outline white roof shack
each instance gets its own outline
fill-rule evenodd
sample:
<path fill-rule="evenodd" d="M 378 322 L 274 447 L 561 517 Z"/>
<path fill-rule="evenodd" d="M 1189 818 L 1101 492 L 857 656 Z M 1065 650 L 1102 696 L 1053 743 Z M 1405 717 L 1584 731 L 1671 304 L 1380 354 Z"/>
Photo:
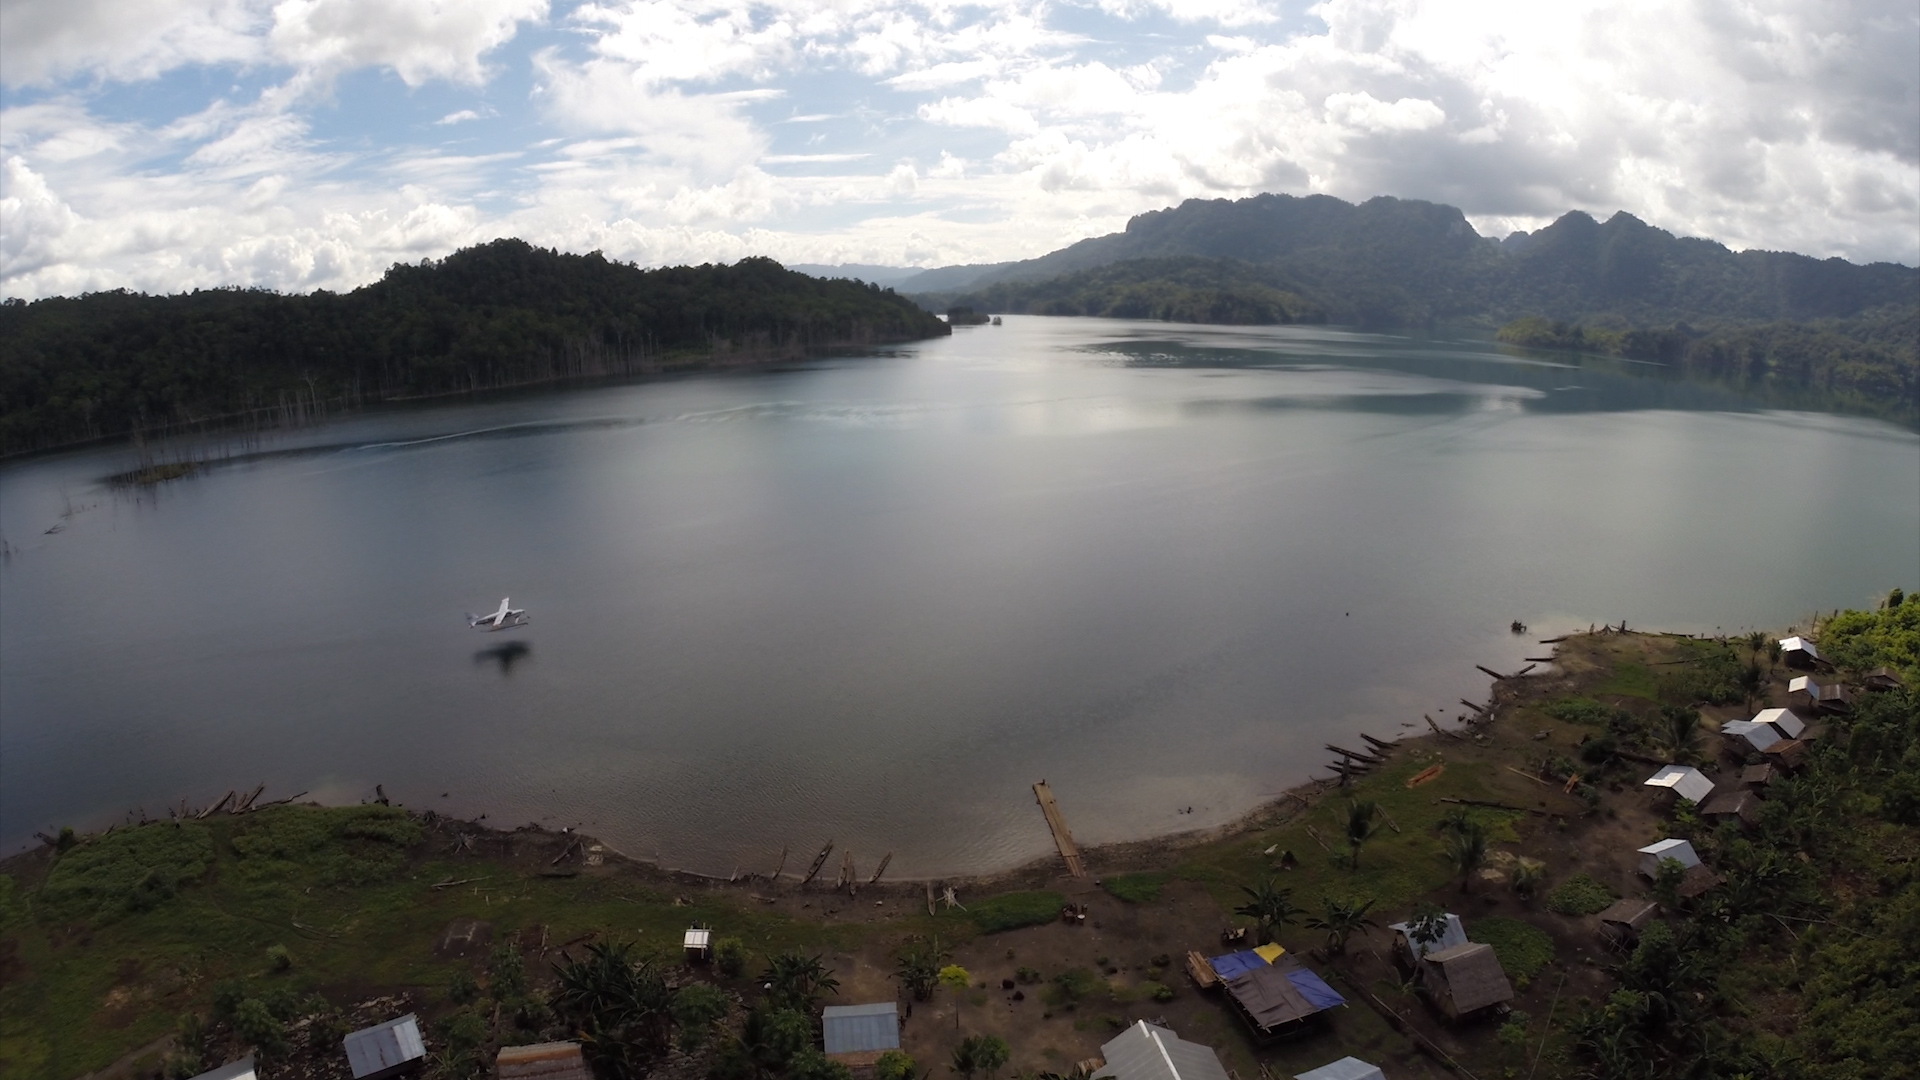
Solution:
<path fill-rule="evenodd" d="M 1667 859 L 1677 860 L 1685 868 L 1701 865 L 1701 860 L 1688 840 L 1676 838 L 1668 838 L 1638 849 L 1640 855 L 1639 872 L 1650 878 L 1658 878 L 1661 863 Z"/>
<path fill-rule="evenodd" d="M 1295 1080 L 1385 1080 L 1384 1074 L 1380 1068 L 1350 1056 L 1329 1064 L 1295 1076 Z"/>
<path fill-rule="evenodd" d="M 688 961 L 706 960 L 711 954 L 711 941 L 712 933 L 710 929 L 696 927 L 686 930 L 683 939 L 683 948 Z"/>
<path fill-rule="evenodd" d="M 1771 708 L 1760 712 L 1754 717 L 1752 722 L 1758 724 L 1768 724 L 1777 730 L 1784 738 L 1799 739 L 1806 729 L 1806 723 L 1788 708 Z"/>
<path fill-rule="evenodd" d="M 1205 1045 L 1183 1041 L 1172 1030 L 1137 1020 L 1134 1025 L 1103 1045 L 1102 1052 L 1105 1064 L 1092 1076 L 1104 1080 L 1229 1080 L 1213 1049 Z"/>
<path fill-rule="evenodd" d="M 1705 799 L 1713 790 L 1713 782 L 1703 773 L 1694 767 L 1670 764 L 1663 767 L 1651 777 L 1643 782 L 1643 786 L 1648 786 L 1669 788 L 1681 797 L 1696 803 Z"/>
<path fill-rule="evenodd" d="M 415 1014 L 407 1014 L 394 1020 L 349 1034 L 342 1041 L 355 1080 L 378 1080 L 397 1075 L 421 1063 L 426 1053 Z"/>
<path fill-rule="evenodd" d="M 1739 750 L 1748 750 L 1764 752 L 1783 739 L 1779 730 L 1770 724 L 1753 720 L 1729 721 L 1721 726 L 1721 734 Z"/>
<path fill-rule="evenodd" d="M 195 1076 L 191 1080 L 255 1080 L 256 1074 L 253 1056 L 249 1056 Z"/>
<path fill-rule="evenodd" d="M 1395 934 L 1396 944 L 1403 948 L 1413 960 L 1423 959 L 1428 952 L 1445 950 L 1468 942 L 1462 921 L 1457 914 L 1447 913 L 1441 935 L 1437 940 L 1430 942 L 1414 942 L 1410 922 L 1389 924 L 1389 930 Z"/>
<path fill-rule="evenodd" d="M 1797 636 L 1780 639 L 1782 659 L 1791 667 L 1805 668 L 1818 664 L 1821 660 L 1813 643 Z"/>
<path fill-rule="evenodd" d="M 1790 680 L 1788 688 L 1790 693 L 1796 693 L 1807 694 L 1811 696 L 1817 696 L 1820 686 L 1814 682 L 1811 676 L 1801 675 Z"/>

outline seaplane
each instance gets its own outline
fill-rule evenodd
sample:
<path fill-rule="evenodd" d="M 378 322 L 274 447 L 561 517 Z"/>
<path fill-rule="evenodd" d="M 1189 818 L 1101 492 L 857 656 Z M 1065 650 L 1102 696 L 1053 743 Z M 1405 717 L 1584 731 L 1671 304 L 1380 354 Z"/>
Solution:
<path fill-rule="evenodd" d="M 522 626 L 530 622 L 530 617 L 524 609 L 512 609 L 509 605 L 509 598 L 503 598 L 499 609 L 493 613 L 483 616 L 468 613 L 466 617 L 469 627 L 482 631 L 491 632 Z"/>

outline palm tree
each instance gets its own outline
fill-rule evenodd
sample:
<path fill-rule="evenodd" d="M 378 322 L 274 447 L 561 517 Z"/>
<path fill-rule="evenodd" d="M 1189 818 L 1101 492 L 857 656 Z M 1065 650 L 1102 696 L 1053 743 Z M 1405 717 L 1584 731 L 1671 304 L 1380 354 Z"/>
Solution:
<path fill-rule="evenodd" d="M 897 955 L 898 964 L 894 974 L 903 987 L 912 993 L 914 1000 L 923 1001 L 930 1000 L 934 990 L 939 984 L 940 967 L 950 959 L 950 954 L 941 948 L 937 937 L 930 942 L 917 936 L 905 944 Z"/>
<path fill-rule="evenodd" d="M 830 970 L 824 967 L 821 956 L 805 956 L 793 950 L 772 957 L 761 979 L 770 1001 L 776 1005 L 791 1008 L 806 1015 L 812 1015 L 821 999 L 837 990 L 839 984 Z"/>
<path fill-rule="evenodd" d="M 1744 704 L 1749 712 L 1753 710 L 1754 702 L 1762 697 L 1766 691 L 1767 676 L 1756 657 L 1741 669 L 1737 678 L 1737 685 L 1743 695 Z"/>
<path fill-rule="evenodd" d="M 986 1074 L 988 1080 L 993 1080 L 997 1070 L 1006 1064 L 1010 1055 L 1010 1048 L 1003 1039 L 992 1035 L 976 1035 L 968 1038 L 962 1043 L 972 1043 L 971 1059 L 976 1068 Z"/>
<path fill-rule="evenodd" d="M 624 1075 L 640 1067 L 633 1050 L 664 1051 L 673 1027 L 672 992 L 649 958 L 635 961 L 631 942 L 588 944 L 585 957 L 577 959 L 567 956 L 564 963 L 553 965 L 558 981 L 552 997 L 553 1008 L 583 1035 L 594 1057 L 615 1075 Z"/>
<path fill-rule="evenodd" d="M 1487 852 L 1487 838 L 1484 828 L 1477 822 L 1469 822 L 1467 827 L 1450 835 L 1446 847 L 1446 857 L 1449 864 L 1460 876 L 1462 892 L 1468 891 L 1472 874 L 1484 865 Z"/>
<path fill-rule="evenodd" d="M 1350 869 L 1357 871 L 1360 849 L 1373 834 L 1376 828 L 1375 821 L 1378 811 L 1377 804 L 1371 801 L 1350 801 L 1346 832 L 1350 851 Z"/>
<path fill-rule="evenodd" d="M 1234 909 L 1235 913 L 1255 919 L 1258 925 L 1261 944 L 1271 943 L 1278 926 L 1290 924 L 1303 911 L 1291 904 L 1291 890 L 1279 887 L 1276 878 L 1270 876 L 1257 887 L 1243 886 L 1243 890 L 1249 897 L 1249 901 Z"/>
<path fill-rule="evenodd" d="M 1698 757 L 1696 745 L 1700 731 L 1700 715 L 1697 709 L 1663 706 L 1661 710 L 1662 722 L 1658 735 L 1661 746 L 1675 763 L 1687 763 Z"/>
<path fill-rule="evenodd" d="M 1376 900 L 1370 898 L 1363 903 L 1324 897 L 1325 917 L 1312 917 L 1306 923 L 1311 928 L 1325 931 L 1327 935 L 1327 951 L 1330 956 L 1343 954 L 1351 934 L 1357 931 L 1364 933 L 1370 928 L 1377 928 L 1378 924 L 1366 916 Z"/>

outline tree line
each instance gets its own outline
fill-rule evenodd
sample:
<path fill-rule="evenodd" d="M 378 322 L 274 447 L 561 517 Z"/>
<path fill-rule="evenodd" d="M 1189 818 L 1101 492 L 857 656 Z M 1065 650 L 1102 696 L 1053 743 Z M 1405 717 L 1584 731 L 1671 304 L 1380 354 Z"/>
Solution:
<path fill-rule="evenodd" d="M 890 291 L 855 281 L 817 279 L 786 270 L 771 259 L 645 270 L 594 254 L 570 255 L 506 238 L 417 264 L 396 264 L 377 282 L 344 294 L 287 295 L 260 289 L 222 288 L 160 297 L 121 290 L 0 305 L 0 453 L 14 453 L 92 439 L 244 418 L 271 424 L 326 408 L 581 377 L 646 373 L 676 368 L 794 358 L 822 349 L 919 339 L 949 333 L 944 322 Z"/>

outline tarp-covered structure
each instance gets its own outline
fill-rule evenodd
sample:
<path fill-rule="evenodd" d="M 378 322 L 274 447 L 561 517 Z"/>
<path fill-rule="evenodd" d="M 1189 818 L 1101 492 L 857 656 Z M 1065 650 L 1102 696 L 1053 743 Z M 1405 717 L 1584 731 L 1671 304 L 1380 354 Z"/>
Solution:
<path fill-rule="evenodd" d="M 1260 1037 L 1271 1037 L 1304 1025 L 1326 1009 L 1346 1004 L 1345 998 L 1312 972 L 1300 966 L 1289 957 L 1277 965 L 1260 964 L 1225 980 L 1225 988 L 1240 1014 Z"/>
<path fill-rule="evenodd" d="M 1103 1045 L 1102 1052 L 1106 1064 L 1092 1075 L 1092 1080 L 1230 1080 L 1214 1050 L 1207 1046 L 1182 1040 L 1170 1029 L 1138 1020 L 1134 1025 Z"/>

